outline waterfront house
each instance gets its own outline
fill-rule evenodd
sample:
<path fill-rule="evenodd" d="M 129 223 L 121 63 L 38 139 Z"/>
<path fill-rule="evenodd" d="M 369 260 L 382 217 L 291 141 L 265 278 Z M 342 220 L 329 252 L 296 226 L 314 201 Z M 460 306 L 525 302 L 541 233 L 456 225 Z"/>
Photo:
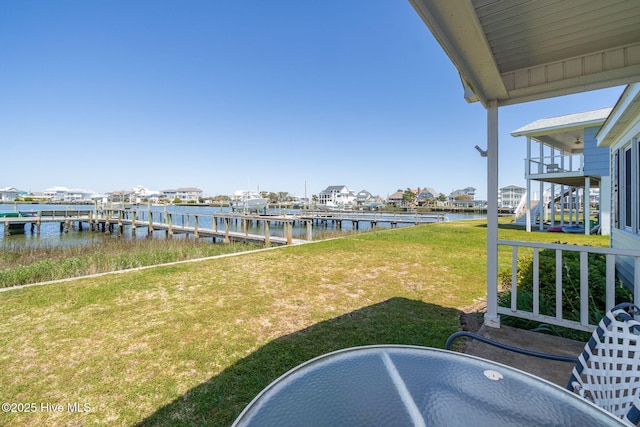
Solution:
<path fill-rule="evenodd" d="M 5 202 L 11 202 L 16 200 L 23 192 L 14 187 L 7 187 L 0 189 L 0 201 Z"/>
<path fill-rule="evenodd" d="M 597 137 L 599 146 L 610 146 L 614 157 L 611 165 L 612 187 L 615 191 L 611 208 L 613 213 L 612 248 L 608 249 L 545 244 L 534 242 L 501 241 L 498 237 L 498 119 L 500 107 L 604 88 L 640 82 L 640 2 L 633 0 L 610 2 L 575 0 L 548 0 L 543 6 L 527 0 L 489 1 L 410 0 L 414 8 L 453 63 L 461 79 L 463 96 L 467 102 L 480 102 L 487 112 L 487 128 L 477 131 L 487 135 L 487 282 L 487 303 L 485 326 L 500 327 L 500 313 L 590 332 L 594 327 L 589 321 L 588 287 L 589 254 L 598 252 L 607 255 L 606 269 L 607 309 L 615 303 L 615 270 L 630 279 L 629 285 L 634 291 L 634 304 L 640 304 L 640 251 L 637 246 L 637 207 L 638 189 L 633 190 L 634 164 L 637 172 L 638 156 L 633 147 L 637 145 L 637 127 L 626 119 L 637 114 L 637 106 L 631 106 L 635 85 L 626 91 Z M 560 309 L 556 316 L 544 316 L 539 313 L 540 298 L 535 298 L 531 312 L 517 307 L 517 287 L 513 287 L 513 297 L 508 307 L 498 307 L 498 256 L 507 252 L 514 259 L 518 259 L 518 249 L 526 248 L 555 250 L 561 266 L 563 253 L 580 252 L 579 285 L 584 291 L 578 308 L 580 321 L 565 320 Z M 564 280 L 559 276 L 557 298 L 560 304 Z M 621 271 L 622 260 L 628 260 L 629 273 Z M 631 249 L 623 249 L 621 238 L 625 241 L 635 246 Z M 625 183 L 625 188 L 615 188 L 615 182 Z M 534 296 L 538 285 L 533 282 Z M 500 246 L 511 250 L 499 251 Z"/>
<path fill-rule="evenodd" d="M 368 202 L 372 201 L 375 199 L 374 197 L 369 191 L 365 190 L 360 190 L 356 195 L 356 202 L 358 206 L 362 206 Z"/>
<path fill-rule="evenodd" d="M 394 193 L 390 195 L 386 198 L 388 203 L 396 206 L 397 207 L 403 206 L 405 202 L 404 201 L 404 192 L 403 190 L 399 190 Z"/>
<path fill-rule="evenodd" d="M 200 200 L 203 196 L 203 192 L 201 189 L 193 187 L 185 187 L 187 188 L 182 188 L 163 190 L 160 195 L 166 200 L 171 201 L 175 200 L 176 198 L 184 202 L 196 202 Z"/>
<path fill-rule="evenodd" d="M 498 193 L 498 207 L 505 209 L 516 209 L 521 202 L 526 192 L 526 188 L 515 185 L 507 185 L 499 188 Z"/>
<path fill-rule="evenodd" d="M 85 203 L 92 202 L 97 199 L 103 197 L 93 191 L 85 189 L 70 189 L 66 187 L 57 186 L 49 188 L 44 191 L 44 197 L 53 202 L 78 203 Z"/>
<path fill-rule="evenodd" d="M 158 202 L 162 196 L 160 192 L 154 190 L 150 190 L 146 188 L 141 185 L 135 186 L 137 187 L 132 188 L 131 192 L 129 196 L 133 203 L 139 203 L 147 201 L 150 202 Z"/>
<path fill-rule="evenodd" d="M 416 203 L 420 206 L 428 204 L 438 200 L 439 196 L 438 192 L 432 188 L 428 187 L 423 188 L 418 188 L 416 200 Z"/>
<path fill-rule="evenodd" d="M 472 187 L 467 187 L 467 188 L 455 190 L 449 195 L 449 200 L 452 204 L 458 200 L 467 200 L 471 201 L 475 200 L 476 193 L 476 189 Z"/>
<path fill-rule="evenodd" d="M 609 234 L 610 191 L 609 152 L 607 148 L 597 146 L 596 135 L 613 108 L 604 108 L 598 110 L 576 113 L 537 120 L 510 133 L 515 137 L 526 137 L 527 145 L 527 157 L 525 161 L 525 177 L 527 184 L 525 213 L 527 230 L 531 231 L 531 224 L 537 224 L 539 230 L 544 230 L 545 221 L 552 228 L 565 226 L 565 220 L 570 226 L 581 225 L 586 235 L 591 233 L 592 206 L 591 199 L 595 188 L 603 203 L 598 200 L 599 211 L 597 219 L 593 217 L 602 234 Z M 537 195 L 535 206 L 531 206 L 534 191 Z"/>
<path fill-rule="evenodd" d="M 340 207 L 351 206 L 355 203 L 357 198 L 355 193 L 346 186 L 343 185 L 328 186 L 327 188 L 319 193 L 318 202 L 319 205 L 323 205 L 329 207 Z"/>

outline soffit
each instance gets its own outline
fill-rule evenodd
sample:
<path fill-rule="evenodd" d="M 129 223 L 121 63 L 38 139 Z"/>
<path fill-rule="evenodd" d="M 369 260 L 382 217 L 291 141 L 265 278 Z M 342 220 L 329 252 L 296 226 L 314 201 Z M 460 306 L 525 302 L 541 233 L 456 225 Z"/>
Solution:
<path fill-rule="evenodd" d="M 410 0 L 413 6 L 460 72 L 465 88 L 465 98 L 470 102 L 479 101 L 486 106 L 488 101 L 497 100 L 499 105 L 506 105 L 631 83 L 640 80 L 640 1 L 634 0 L 452 0 Z"/>

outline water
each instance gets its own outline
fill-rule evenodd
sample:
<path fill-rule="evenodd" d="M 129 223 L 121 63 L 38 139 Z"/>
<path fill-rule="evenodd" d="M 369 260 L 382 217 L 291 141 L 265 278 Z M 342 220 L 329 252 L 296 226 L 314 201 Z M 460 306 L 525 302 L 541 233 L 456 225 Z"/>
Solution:
<path fill-rule="evenodd" d="M 48 222 L 41 225 L 40 234 L 30 231 L 30 227 L 26 225 L 24 234 L 4 235 L 4 226 L 0 224 L 0 250 L 9 250 L 27 247 L 65 247 L 98 243 L 108 239 L 114 239 L 121 238 L 115 233 L 108 235 L 102 232 L 91 232 L 85 224 L 84 231 L 74 230 L 65 233 L 60 231 L 60 224 L 56 222 Z M 136 211 L 139 219 L 148 219 L 149 211 L 153 213 L 153 222 L 162 222 L 166 214 L 173 214 L 173 225 L 194 225 L 194 214 L 198 215 L 199 219 L 198 228 L 203 229 L 213 229 L 212 215 L 231 213 L 229 207 L 189 206 L 161 206 L 135 205 L 131 207 L 131 212 Z M 0 212 L 16 211 L 37 213 L 39 211 L 62 211 L 66 210 L 75 211 L 94 211 L 94 206 L 90 205 L 0 204 Z M 487 218 L 485 214 L 446 214 L 445 218 L 450 221 L 458 220 Z M 335 224 L 329 222 L 323 225 L 313 224 L 313 230 L 314 238 L 323 233 L 335 230 Z M 292 237 L 306 239 L 306 225 L 295 223 Z M 268 214 L 286 215 L 295 215 L 301 212 L 297 209 L 276 209 L 268 209 Z M 248 233 L 264 235 L 264 224 L 262 220 L 258 226 L 252 221 L 249 225 Z M 272 223 L 270 227 L 271 235 L 284 236 L 282 224 Z M 147 227 L 137 227 L 135 239 L 147 238 Z M 371 228 L 370 222 L 366 220 L 361 220 L 358 226 L 358 231 L 365 231 Z M 239 232 L 243 229 L 241 222 L 232 221 L 230 230 Z M 352 221 L 344 221 L 342 225 L 342 231 L 351 231 L 353 227 Z M 166 237 L 165 230 L 153 231 L 153 238 L 162 239 Z M 131 227 L 125 227 L 123 238 L 133 238 Z M 391 224 L 379 222 L 376 228 L 389 228 Z M 186 238 L 181 234 L 175 234 L 173 238 Z M 218 223 L 218 229 L 224 230 L 224 225 Z M 412 224 L 398 224 L 398 227 L 410 226 Z M 377 213 L 380 219 L 383 214 Z M 211 241 L 211 238 L 201 239 Z M 390 216 L 394 214 L 385 214 Z"/>

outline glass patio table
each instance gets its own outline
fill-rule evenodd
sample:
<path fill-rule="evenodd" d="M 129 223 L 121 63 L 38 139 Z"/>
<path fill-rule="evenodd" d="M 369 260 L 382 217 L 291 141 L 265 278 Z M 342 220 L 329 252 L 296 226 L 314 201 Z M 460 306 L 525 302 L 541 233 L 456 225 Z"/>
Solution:
<path fill-rule="evenodd" d="M 626 423 L 584 399 L 550 382 L 513 368 L 469 355 L 425 347 L 393 345 L 378 345 L 345 349 L 323 355 L 303 363 L 275 380 L 255 397 L 234 422 L 234 426 L 487 426 L 618 426 Z"/>

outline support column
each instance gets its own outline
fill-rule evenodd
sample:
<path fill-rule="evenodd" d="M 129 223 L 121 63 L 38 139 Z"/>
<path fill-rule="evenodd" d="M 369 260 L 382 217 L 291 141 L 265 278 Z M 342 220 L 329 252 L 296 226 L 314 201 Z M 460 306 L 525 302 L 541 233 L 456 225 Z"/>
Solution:
<path fill-rule="evenodd" d="M 497 286 L 498 282 L 498 201 L 498 108 L 497 100 L 490 100 L 487 106 L 487 160 L 487 197 L 488 201 L 487 210 L 487 310 L 485 314 L 485 325 L 491 327 L 500 328 L 500 319 L 497 312 L 498 302 Z"/>
<path fill-rule="evenodd" d="M 530 166 L 531 158 L 531 138 L 527 135 L 527 159 L 528 159 L 526 168 L 527 168 L 526 174 L 527 174 L 526 192 L 527 196 L 526 201 L 526 211 L 525 215 L 526 225 L 526 231 L 531 233 L 531 180 L 528 178 L 531 172 L 531 164 Z"/>
<path fill-rule="evenodd" d="M 585 179 L 585 183 L 583 199 L 583 213 L 584 219 L 585 235 L 590 235 L 590 194 L 590 177 L 586 176 Z"/>

